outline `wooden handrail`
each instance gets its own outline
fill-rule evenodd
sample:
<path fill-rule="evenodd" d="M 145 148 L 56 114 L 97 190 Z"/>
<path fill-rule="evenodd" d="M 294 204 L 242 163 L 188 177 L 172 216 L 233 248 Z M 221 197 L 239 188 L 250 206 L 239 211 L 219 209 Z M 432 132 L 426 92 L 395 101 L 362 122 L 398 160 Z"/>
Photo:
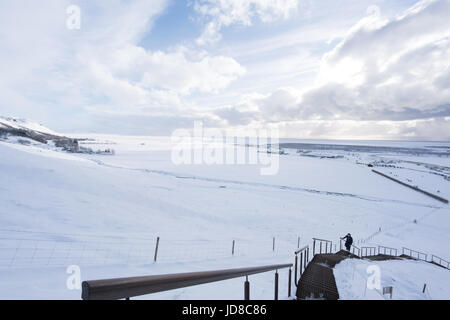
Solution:
<path fill-rule="evenodd" d="M 307 250 L 305 249 L 309 248 L 309 245 L 307 245 L 302 248 L 296 251 L 295 250 L 295 254 L 297 254 L 301 252 L 302 251 Z"/>
<path fill-rule="evenodd" d="M 291 268 L 293 264 L 281 264 L 274 265 L 246 268 L 229 269 L 212 271 L 159 275 L 101 280 L 85 281 L 82 284 L 82 300 L 111 300 L 122 299 L 159 292 L 225 280 L 252 275 L 285 268 Z"/>

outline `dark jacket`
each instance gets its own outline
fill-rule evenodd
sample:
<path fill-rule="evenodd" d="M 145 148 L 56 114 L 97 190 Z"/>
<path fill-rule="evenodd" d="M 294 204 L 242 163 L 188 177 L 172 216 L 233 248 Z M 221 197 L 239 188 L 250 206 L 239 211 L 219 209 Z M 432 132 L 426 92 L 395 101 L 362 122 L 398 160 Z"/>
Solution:
<path fill-rule="evenodd" d="M 342 240 L 346 239 L 345 245 L 347 246 L 351 246 L 353 242 L 353 238 L 352 237 L 347 235 L 348 236 L 343 237 Z"/>

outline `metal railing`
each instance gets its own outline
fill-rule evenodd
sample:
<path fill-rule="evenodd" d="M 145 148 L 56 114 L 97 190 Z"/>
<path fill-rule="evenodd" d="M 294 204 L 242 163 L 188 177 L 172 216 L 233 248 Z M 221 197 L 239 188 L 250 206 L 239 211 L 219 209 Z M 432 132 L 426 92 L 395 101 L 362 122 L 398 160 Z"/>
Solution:
<path fill-rule="evenodd" d="M 306 246 L 296 251 L 295 252 L 295 257 L 294 278 L 294 282 L 297 287 L 298 281 L 298 279 L 303 275 L 303 271 L 306 269 L 307 265 L 309 262 L 309 245 Z M 298 269 L 298 264 L 300 263 L 299 268 L 299 272 Z"/>
<path fill-rule="evenodd" d="M 349 252 L 353 254 L 359 256 L 357 257 L 361 257 L 361 249 L 358 247 L 352 244 L 350 247 L 350 248 Z M 340 250 L 343 250 L 343 244 L 344 240 L 340 239 Z"/>
<path fill-rule="evenodd" d="M 447 269 L 450 269 L 450 262 L 443 259 L 437 256 L 433 255 L 431 255 L 431 262 L 439 265 Z"/>
<path fill-rule="evenodd" d="M 396 248 L 392 248 L 383 246 L 378 246 L 378 254 L 382 254 L 390 256 L 397 256 L 397 254 L 398 250 Z"/>
<path fill-rule="evenodd" d="M 275 270 L 275 286 L 274 299 L 278 300 L 278 269 L 289 268 L 289 277 L 288 296 L 291 295 L 291 271 L 292 264 L 281 264 L 279 265 L 274 265 L 246 268 L 229 269 L 212 271 L 172 274 L 137 277 L 102 280 L 84 281 L 82 284 L 82 300 L 106 300 L 129 299 L 132 297 L 198 285 L 242 277 L 247 277 L 244 286 L 244 300 L 250 300 L 250 284 L 248 280 L 248 276 Z"/>
<path fill-rule="evenodd" d="M 359 257 L 361 257 L 361 249 L 358 247 L 354 245 L 351 246 L 351 250 L 350 252 Z"/>
<path fill-rule="evenodd" d="M 361 257 L 365 257 L 374 256 L 377 254 L 377 247 L 361 247 Z"/>
<path fill-rule="evenodd" d="M 326 253 L 332 253 L 332 241 L 323 239 L 316 238 L 312 238 L 313 240 L 313 257 L 316 253 L 316 241 L 318 244 L 319 254 Z"/>
<path fill-rule="evenodd" d="M 402 247 L 402 254 L 410 257 L 416 259 L 420 260 L 427 261 L 427 254 L 414 250 L 408 248 Z"/>

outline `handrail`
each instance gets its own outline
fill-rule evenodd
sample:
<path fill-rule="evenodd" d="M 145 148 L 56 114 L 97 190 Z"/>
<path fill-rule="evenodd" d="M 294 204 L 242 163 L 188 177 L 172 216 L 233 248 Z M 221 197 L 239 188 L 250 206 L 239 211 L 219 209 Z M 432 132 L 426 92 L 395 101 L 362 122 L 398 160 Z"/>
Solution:
<path fill-rule="evenodd" d="M 309 245 L 307 245 L 302 248 L 296 251 L 295 250 L 295 254 L 297 254 L 301 252 L 302 251 L 307 250 L 305 249 L 309 248 Z"/>
<path fill-rule="evenodd" d="M 316 241 L 320 242 L 319 243 L 319 253 L 322 254 L 322 243 L 325 243 L 325 249 L 324 253 L 331 253 L 332 251 L 332 246 L 333 242 L 329 240 L 322 239 L 316 238 L 312 238 L 313 240 L 313 257 L 316 253 Z M 329 245 L 329 250 L 328 248 Z"/>
<path fill-rule="evenodd" d="M 427 254 L 414 250 L 404 247 L 402 247 L 402 254 L 406 255 L 412 258 L 416 258 L 415 257 L 413 254 L 413 253 L 417 253 L 417 259 L 420 260 L 427 261 Z M 409 251 L 410 254 L 409 255 L 405 253 L 405 251 Z M 421 255 L 425 257 L 426 258 L 422 259 L 420 257 Z"/>
<path fill-rule="evenodd" d="M 355 247 L 357 251 L 358 249 L 358 254 L 356 254 L 358 257 L 361 257 L 361 249 L 358 247 L 354 245 L 351 245 L 352 249 L 352 253 L 355 254 L 355 249 Z"/>
<path fill-rule="evenodd" d="M 126 299 L 137 296 L 203 284 L 231 279 L 275 270 L 287 268 L 291 268 L 293 264 L 281 264 L 247 268 L 241 268 L 189 273 L 171 274 L 137 277 L 110 279 L 102 280 L 84 281 L 82 284 L 82 300 L 105 300 Z M 275 286 L 275 296 L 277 299 L 278 293 L 278 272 L 275 276 L 276 281 Z M 245 284 L 245 297 L 248 298 L 249 286 L 248 279 Z"/>
<path fill-rule="evenodd" d="M 388 247 L 382 246 L 378 246 L 378 254 L 380 254 L 381 250 L 379 249 L 383 249 L 383 254 L 393 256 L 397 256 L 397 249 L 395 248 Z M 385 253 L 389 250 L 389 254 Z M 394 254 L 391 253 L 394 252 Z"/>
<path fill-rule="evenodd" d="M 433 255 L 431 255 L 431 262 L 434 263 L 435 263 L 445 268 L 449 269 L 450 269 L 450 262 L 437 256 Z M 439 259 L 439 263 L 433 259 L 435 258 Z M 445 267 L 445 265 L 441 263 L 444 262 L 448 265 Z"/>
<path fill-rule="evenodd" d="M 361 257 L 375 256 L 377 251 L 377 247 L 361 247 Z M 369 254 L 366 253 L 369 252 Z"/>
<path fill-rule="evenodd" d="M 333 242 L 330 240 L 322 239 L 318 238 L 311 238 L 314 240 L 326 242 Z"/>
<path fill-rule="evenodd" d="M 309 262 L 309 245 L 308 245 L 296 251 L 295 252 L 295 257 L 294 278 L 294 282 L 297 287 L 298 282 L 298 278 L 302 276 L 303 272 L 306 268 Z M 298 264 L 299 260 L 300 260 L 299 272 L 299 276 L 298 273 Z M 298 255 L 300 254 L 300 259 L 299 259 Z"/>

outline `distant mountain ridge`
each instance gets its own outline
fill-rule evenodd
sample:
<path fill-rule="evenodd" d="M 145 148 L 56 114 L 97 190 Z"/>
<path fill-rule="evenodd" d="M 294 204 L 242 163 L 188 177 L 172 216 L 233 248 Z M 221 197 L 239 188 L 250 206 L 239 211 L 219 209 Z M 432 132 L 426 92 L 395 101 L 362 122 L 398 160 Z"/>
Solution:
<path fill-rule="evenodd" d="M 19 137 L 29 139 L 44 144 L 48 144 L 51 140 L 57 148 L 61 148 L 65 151 L 72 152 L 80 152 L 80 148 L 78 143 L 78 139 L 75 139 L 63 136 L 35 122 L 29 120 L 10 117 L 6 117 L 0 116 L 0 138 L 8 140 L 9 137 Z M 27 140 L 20 140 L 19 138 L 18 143 L 28 144 L 31 142 Z"/>
<path fill-rule="evenodd" d="M 93 151 L 92 149 L 80 146 L 79 142 L 87 139 L 80 139 L 67 137 L 53 131 L 38 123 L 25 119 L 21 119 L 10 117 L 6 117 L 0 116 L 0 141 L 3 140 L 12 143 L 17 143 L 25 145 L 36 144 L 41 144 L 48 145 L 51 147 L 55 147 L 55 149 L 73 153 L 81 153 L 114 154 L 114 150 L 110 149 Z"/>

